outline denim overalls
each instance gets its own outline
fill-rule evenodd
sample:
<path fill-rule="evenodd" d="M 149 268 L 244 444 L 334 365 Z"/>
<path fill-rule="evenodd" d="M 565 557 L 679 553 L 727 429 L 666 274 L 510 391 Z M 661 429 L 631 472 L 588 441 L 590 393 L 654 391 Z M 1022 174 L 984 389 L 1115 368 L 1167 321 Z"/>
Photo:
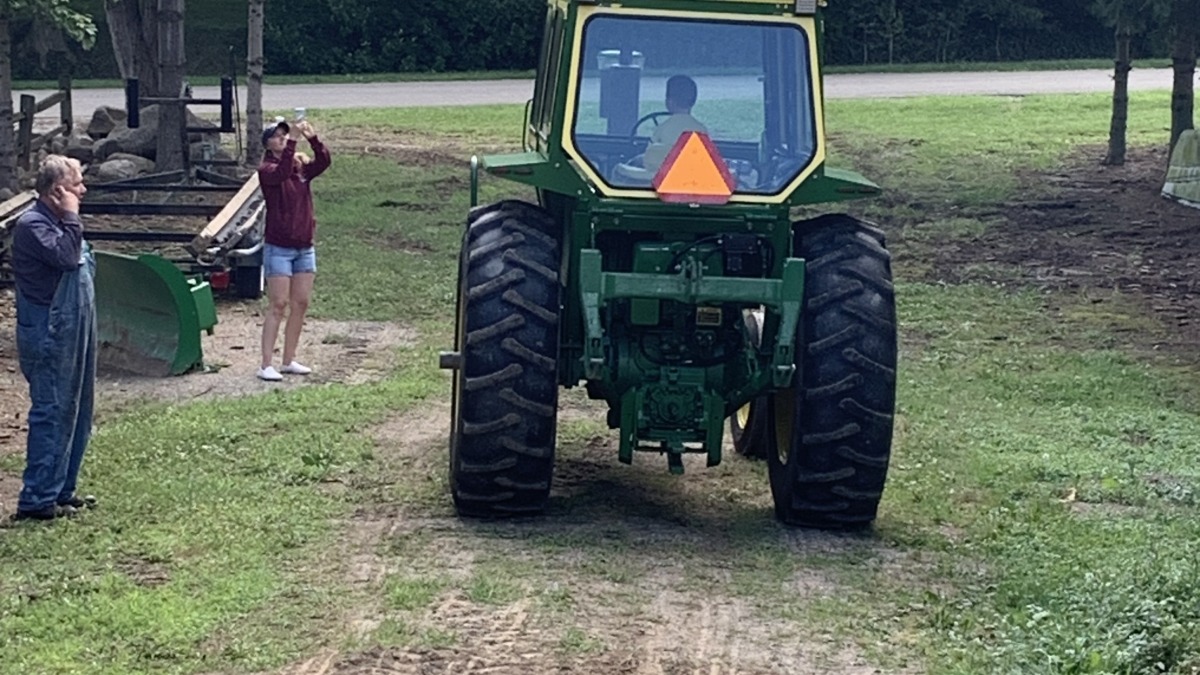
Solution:
<path fill-rule="evenodd" d="M 28 419 L 27 465 L 24 475 L 24 487 L 19 496 L 18 510 L 30 511 L 48 508 L 72 498 L 92 426 L 97 336 L 94 296 L 95 263 L 89 245 L 85 242 L 79 268 L 63 273 L 50 306 L 37 305 L 17 291 L 17 345 L 21 370 L 30 386 L 31 407 Z"/>

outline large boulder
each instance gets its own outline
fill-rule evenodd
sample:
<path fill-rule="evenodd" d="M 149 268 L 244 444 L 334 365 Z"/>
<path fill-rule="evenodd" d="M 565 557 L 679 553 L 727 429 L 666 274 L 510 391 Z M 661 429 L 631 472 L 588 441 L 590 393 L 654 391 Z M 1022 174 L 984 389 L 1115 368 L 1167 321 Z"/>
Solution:
<path fill-rule="evenodd" d="M 116 153 L 124 153 L 136 155 L 152 160 L 156 159 L 159 130 L 160 106 L 154 105 L 141 109 L 139 117 L 139 127 L 130 129 L 127 125 L 127 121 L 117 126 L 106 139 L 96 146 L 95 153 L 98 159 L 105 159 Z M 211 129 L 211 131 L 193 133 L 189 134 L 189 141 L 194 142 L 219 142 L 219 133 L 217 125 L 197 117 L 194 113 L 188 110 L 188 127 Z"/>
<path fill-rule="evenodd" d="M 69 138 L 65 136 L 55 136 L 50 139 L 46 147 L 47 147 L 49 152 L 55 154 L 64 154 L 69 144 Z"/>
<path fill-rule="evenodd" d="M 157 150 L 157 137 L 158 129 L 157 118 L 151 124 L 147 124 L 143 118 L 143 124 L 134 130 L 126 127 L 119 127 L 107 137 L 95 145 L 95 155 L 97 159 L 104 160 L 114 154 L 121 153 L 137 155 L 151 160 L 155 158 Z"/>
<path fill-rule="evenodd" d="M 129 159 L 113 159 L 103 162 L 96 171 L 95 177 L 98 182 L 104 183 L 134 178 L 139 175 L 139 166 Z"/>
<path fill-rule="evenodd" d="M 65 150 L 65 155 L 77 160 L 82 164 L 89 164 L 93 162 L 94 158 L 94 143 L 90 137 L 86 137 L 82 139 L 77 137 L 71 139 Z"/>
<path fill-rule="evenodd" d="M 128 116 L 125 110 L 108 106 L 101 106 L 94 111 L 92 119 L 86 130 L 87 135 L 94 139 L 100 139 L 108 136 L 119 126 L 123 126 L 127 120 Z"/>
<path fill-rule="evenodd" d="M 132 162 L 137 168 L 139 174 L 145 174 L 154 172 L 155 168 L 155 162 L 140 156 L 124 153 L 114 153 L 108 157 L 108 161 L 121 160 Z"/>

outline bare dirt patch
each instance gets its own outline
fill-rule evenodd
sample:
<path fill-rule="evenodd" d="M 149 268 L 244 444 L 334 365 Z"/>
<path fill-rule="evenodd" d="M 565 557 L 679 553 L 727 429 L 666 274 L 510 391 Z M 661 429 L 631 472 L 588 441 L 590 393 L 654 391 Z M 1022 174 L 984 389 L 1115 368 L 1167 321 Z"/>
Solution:
<path fill-rule="evenodd" d="M 218 324 L 213 335 L 203 337 L 206 370 L 175 378 L 146 378 L 107 373 L 97 382 L 97 397 L 101 408 L 144 400 L 179 402 L 208 398 L 223 398 L 257 394 L 280 388 L 287 389 L 326 383 L 358 384 L 378 379 L 390 372 L 398 364 L 397 348 L 412 345 L 417 337 L 413 330 L 396 324 L 372 322 L 308 320 L 296 358 L 314 369 L 314 373 L 307 376 L 287 376 L 283 382 L 271 383 L 258 380 L 256 374 L 260 361 L 262 309 L 258 303 L 228 303 L 220 307 Z M 282 346 L 282 331 L 274 354 L 277 368 Z"/>
<path fill-rule="evenodd" d="M 431 142 L 431 138 L 427 133 L 407 132 L 402 130 L 382 131 L 365 131 L 359 128 L 334 128 L 323 133 L 323 138 L 330 148 L 358 154 L 388 157 L 406 165 L 428 168 L 432 167 L 461 166 L 466 169 L 471 155 L 514 151 L 515 147 L 511 144 L 494 144 L 480 143 L 476 139 L 439 136 L 435 139 L 436 145 Z"/>
<path fill-rule="evenodd" d="M 982 234 L 943 241 L 918 237 L 921 223 L 906 223 L 895 238 L 898 268 L 910 263 L 928 281 L 939 283 L 977 282 L 1016 288 L 1031 288 L 1082 295 L 1099 304 L 1115 293 L 1134 299 L 1134 304 L 1151 310 L 1166 330 L 1141 333 L 1122 327 L 1116 330 L 1135 347 L 1145 347 L 1193 361 L 1200 342 L 1200 217 L 1200 211 L 1160 197 L 1167 162 L 1165 148 L 1131 148 L 1124 167 L 1101 166 L 1102 148 L 1083 148 L 1061 168 L 1047 174 L 1029 174 L 1022 177 L 1024 189 L 1035 194 L 1049 184 L 1053 196 L 1006 203 L 955 214 L 988 223 Z"/>

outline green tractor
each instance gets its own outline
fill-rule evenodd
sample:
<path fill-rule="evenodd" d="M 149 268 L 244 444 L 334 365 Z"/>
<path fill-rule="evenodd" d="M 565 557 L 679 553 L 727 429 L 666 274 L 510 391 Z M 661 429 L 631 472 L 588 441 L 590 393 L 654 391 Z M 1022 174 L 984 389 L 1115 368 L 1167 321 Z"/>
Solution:
<path fill-rule="evenodd" d="M 630 464 L 638 451 L 665 455 L 670 472 L 682 473 L 685 453 L 704 453 L 709 467 L 721 462 L 726 418 L 738 453 L 766 460 L 777 518 L 793 526 L 852 529 L 873 523 L 885 483 L 892 439 L 898 338 L 889 257 L 882 232 L 846 214 L 793 221 L 791 208 L 877 195 L 880 188 L 855 173 L 827 167 L 821 70 L 822 9 L 816 0 L 549 0 L 534 96 L 526 106 L 522 153 L 485 157 L 472 166 L 473 203 L 479 170 L 537 188 L 537 204 L 512 200 L 472 208 L 461 245 L 454 350 L 441 355 L 441 367 L 454 370 L 449 486 L 459 515 L 488 518 L 537 514 L 546 508 L 554 469 L 558 388 L 584 384 L 589 397 L 608 402 L 608 426 L 620 430 L 618 460 Z"/>

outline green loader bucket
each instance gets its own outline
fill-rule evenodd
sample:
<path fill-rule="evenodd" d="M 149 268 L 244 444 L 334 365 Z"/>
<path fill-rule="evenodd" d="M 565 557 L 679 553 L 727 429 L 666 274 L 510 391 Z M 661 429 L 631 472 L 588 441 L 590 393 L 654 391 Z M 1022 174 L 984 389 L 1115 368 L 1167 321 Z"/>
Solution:
<path fill-rule="evenodd" d="M 1163 196 L 1200 209 L 1200 138 L 1195 130 L 1186 130 L 1180 137 L 1172 153 L 1165 183 L 1162 192 Z"/>
<path fill-rule="evenodd" d="M 96 277 L 95 286 L 99 344 L 98 358 L 101 368 L 149 376 L 180 375 L 203 365 L 201 330 L 211 335 L 217 319 L 213 296 L 209 283 L 187 277 L 171 262 L 152 254 L 132 256 L 96 251 Z"/>

